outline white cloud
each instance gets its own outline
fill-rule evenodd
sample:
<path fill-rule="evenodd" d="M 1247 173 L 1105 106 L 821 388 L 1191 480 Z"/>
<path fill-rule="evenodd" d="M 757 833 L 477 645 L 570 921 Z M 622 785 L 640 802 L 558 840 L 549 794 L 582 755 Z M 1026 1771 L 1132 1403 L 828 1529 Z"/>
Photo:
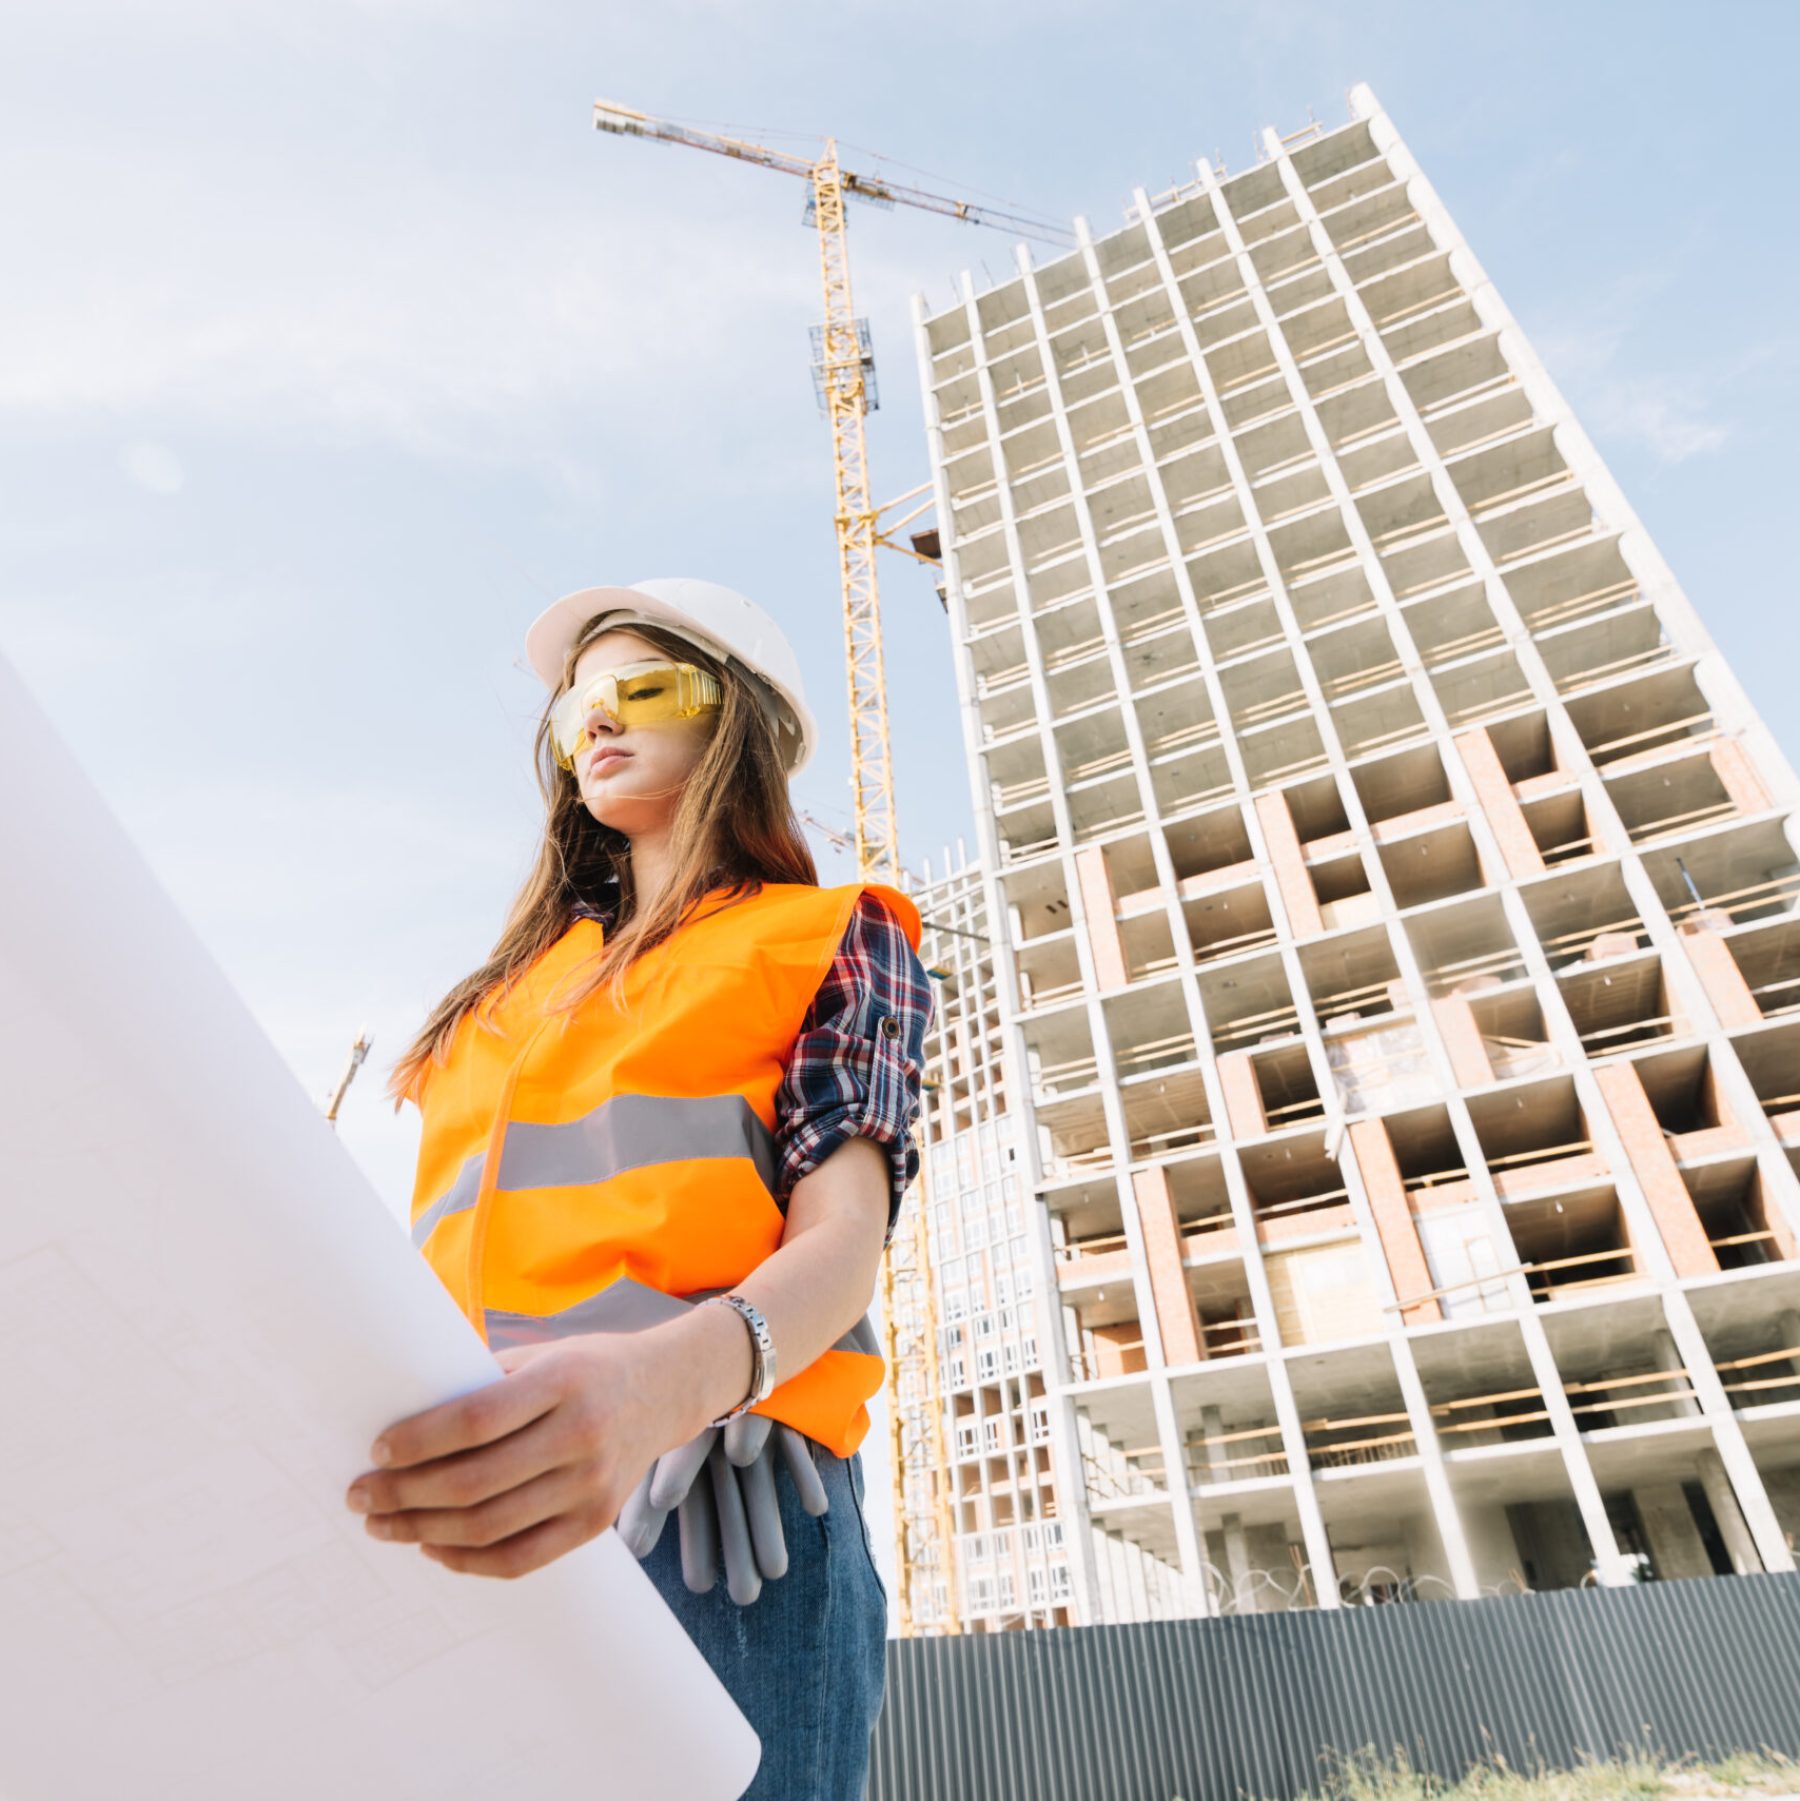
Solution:
<path fill-rule="evenodd" d="M 1631 443 L 1667 466 L 1721 450 L 1730 438 L 1730 425 L 1713 414 L 1736 372 L 1730 364 L 1719 360 L 1680 371 L 1630 371 L 1623 366 L 1632 360 L 1631 340 L 1671 276 L 1639 270 L 1620 279 L 1573 318 L 1535 334 L 1541 358 L 1582 419 L 1600 438 Z"/>
<path fill-rule="evenodd" d="M 1727 426 L 1707 419 L 1674 392 L 1649 383 L 1604 383 L 1589 409 L 1597 431 L 1636 441 L 1660 461 L 1672 465 L 1722 449 L 1730 436 Z"/>
<path fill-rule="evenodd" d="M 165 496 L 178 494 L 186 484 L 186 470 L 177 455 L 165 445 L 148 442 L 135 442 L 122 447 L 119 458 L 120 465 L 128 481 L 149 493 Z"/>

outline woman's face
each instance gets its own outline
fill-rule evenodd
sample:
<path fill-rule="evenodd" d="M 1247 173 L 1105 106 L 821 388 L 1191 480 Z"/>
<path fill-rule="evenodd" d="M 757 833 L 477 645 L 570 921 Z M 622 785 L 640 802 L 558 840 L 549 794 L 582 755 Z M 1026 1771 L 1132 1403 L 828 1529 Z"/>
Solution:
<path fill-rule="evenodd" d="M 588 739 L 575 755 L 575 773 L 584 803 L 595 820 L 630 837 L 664 829 L 673 818 L 681 790 L 698 763 L 717 723 L 717 712 L 702 712 L 693 718 L 623 726 L 597 708 L 588 715 Z M 580 653 L 573 673 L 576 684 L 606 670 L 645 659 L 680 660 L 623 626 L 604 631 Z"/>

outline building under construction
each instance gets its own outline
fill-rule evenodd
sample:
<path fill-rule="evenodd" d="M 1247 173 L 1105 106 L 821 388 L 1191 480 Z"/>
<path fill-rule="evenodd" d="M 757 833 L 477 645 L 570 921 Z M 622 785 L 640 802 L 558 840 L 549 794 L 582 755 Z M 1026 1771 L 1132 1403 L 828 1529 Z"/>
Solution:
<path fill-rule="evenodd" d="M 1359 88 L 1347 126 L 1265 138 L 1255 166 L 1135 200 L 1126 227 L 1018 274 L 916 322 L 979 849 L 920 893 L 939 992 L 923 1125 L 956 1593 L 940 1578 L 935 1606 L 974 1627 L 1117 1621 L 1793 1568 L 1800 1490 L 1800 870 L 1790 833 L 1796 778 L 1385 113 Z"/>

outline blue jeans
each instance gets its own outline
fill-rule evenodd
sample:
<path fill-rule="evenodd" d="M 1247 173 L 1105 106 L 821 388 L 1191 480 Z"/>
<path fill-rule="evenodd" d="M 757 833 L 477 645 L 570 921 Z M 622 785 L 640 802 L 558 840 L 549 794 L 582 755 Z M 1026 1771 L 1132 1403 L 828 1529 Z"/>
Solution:
<path fill-rule="evenodd" d="M 886 1675 L 887 1598 L 874 1562 L 862 1507 L 864 1484 L 860 1451 L 845 1460 L 807 1439 L 830 1503 L 824 1516 L 808 1516 L 786 1471 L 779 1471 L 776 1484 L 790 1565 L 784 1577 L 764 1583 L 758 1600 L 743 1608 L 731 1600 L 721 1574 L 710 1592 L 693 1594 L 680 1573 L 679 1521 L 672 1515 L 642 1566 L 763 1742 L 761 1764 L 742 1801 L 859 1801 L 865 1788 L 870 1737 L 882 1704 Z"/>

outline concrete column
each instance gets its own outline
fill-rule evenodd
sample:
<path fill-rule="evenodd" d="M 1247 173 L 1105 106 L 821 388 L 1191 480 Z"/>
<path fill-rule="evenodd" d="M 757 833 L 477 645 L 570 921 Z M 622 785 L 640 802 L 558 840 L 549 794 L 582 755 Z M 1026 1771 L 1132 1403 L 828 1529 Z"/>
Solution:
<path fill-rule="evenodd" d="M 1656 1575 L 1665 1578 L 1704 1577 L 1714 1573 L 1685 1493 L 1677 1481 L 1643 1485 L 1632 1491 L 1648 1540 Z"/>
<path fill-rule="evenodd" d="M 1324 931 L 1324 921 L 1286 795 L 1280 791 L 1258 794 L 1254 804 L 1263 832 L 1272 869 L 1294 937 L 1303 939 Z"/>
<path fill-rule="evenodd" d="M 1127 966 L 1117 918 L 1117 902 L 1103 849 L 1098 846 L 1087 846 L 1077 850 L 1073 859 L 1082 902 L 1083 921 L 1092 953 L 1097 987 L 1103 991 L 1121 987 L 1127 982 Z"/>
<path fill-rule="evenodd" d="M 1767 790 L 1740 743 L 1734 739 L 1721 739 L 1709 746 L 1709 760 L 1733 804 L 1740 813 L 1749 814 L 1765 810 L 1770 804 Z"/>
<path fill-rule="evenodd" d="M 1203 1356 L 1194 1304 L 1182 1264 L 1182 1241 L 1165 1169 L 1159 1166 L 1133 1172 L 1132 1180 L 1165 1365 L 1180 1365 L 1198 1361 Z"/>
<path fill-rule="evenodd" d="M 1478 1087 L 1495 1079 L 1492 1063 L 1470 1003 L 1464 996 L 1451 994 L 1431 1000 L 1431 1008 L 1458 1084 L 1464 1088 Z"/>
<path fill-rule="evenodd" d="M 1726 941 L 1712 930 L 1681 930 L 1677 939 L 1715 1011 L 1724 1030 L 1729 1031 L 1761 1023 L 1762 1010 L 1746 982 Z"/>
<path fill-rule="evenodd" d="M 1678 1278 L 1719 1273 L 1719 1262 L 1668 1145 L 1634 1063 L 1615 1063 L 1596 1067 L 1593 1073 Z"/>
<path fill-rule="evenodd" d="M 1269 1129 L 1251 1050 L 1234 1050 L 1220 1055 L 1217 1060 L 1218 1077 L 1229 1130 L 1234 1138 L 1260 1136 Z"/>
<path fill-rule="evenodd" d="M 1696 1461 L 1698 1476 L 1735 1571 L 1740 1574 L 1762 1573 L 1765 1567 L 1739 1505 L 1737 1497 L 1718 1451 L 1709 1449 L 1700 1453 Z"/>
<path fill-rule="evenodd" d="M 1225 1574 L 1230 1584 L 1232 1611 L 1256 1612 L 1248 1545 L 1241 1517 L 1233 1512 L 1221 1517 L 1219 1524 L 1225 1557 Z M 1221 1409 L 1214 1404 L 1202 1408 L 1202 1431 L 1208 1441 L 1224 1437 L 1225 1428 Z M 1218 1471 L 1220 1481 L 1229 1479 L 1227 1447 L 1210 1442 L 1204 1449 L 1208 1467 Z"/>
<path fill-rule="evenodd" d="M 1479 727 L 1455 734 L 1454 742 L 1513 879 L 1521 881 L 1543 873 L 1546 866 L 1487 731 Z"/>
<path fill-rule="evenodd" d="M 1226 1555 L 1227 1573 L 1232 1584 L 1232 1611 L 1255 1613 L 1258 1609 L 1255 1588 L 1251 1578 L 1251 1568 L 1246 1536 L 1241 1517 L 1235 1513 L 1222 1516 L 1220 1526 Z"/>
<path fill-rule="evenodd" d="M 1385 1124 L 1380 1119 L 1364 1119 L 1349 1125 L 1349 1135 L 1363 1187 L 1398 1299 L 1421 1294 L 1435 1286 Z M 1443 1317 L 1440 1302 L 1432 1297 L 1403 1308 L 1400 1319 L 1408 1325 L 1439 1320 Z"/>
<path fill-rule="evenodd" d="M 1765 1567 L 1719 1453 L 1710 1447 L 1696 1456 L 1696 1471 L 1735 1570 L 1738 1574 L 1761 1573 Z M 1652 1354 L 1657 1368 L 1687 1381 L 1692 1388 L 1697 1385 L 1672 1332 L 1664 1326 L 1652 1332 Z M 1696 1397 L 1690 1396 L 1675 1402 L 1682 1414 L 1701 1415 L 1704 1411 Z"/>

